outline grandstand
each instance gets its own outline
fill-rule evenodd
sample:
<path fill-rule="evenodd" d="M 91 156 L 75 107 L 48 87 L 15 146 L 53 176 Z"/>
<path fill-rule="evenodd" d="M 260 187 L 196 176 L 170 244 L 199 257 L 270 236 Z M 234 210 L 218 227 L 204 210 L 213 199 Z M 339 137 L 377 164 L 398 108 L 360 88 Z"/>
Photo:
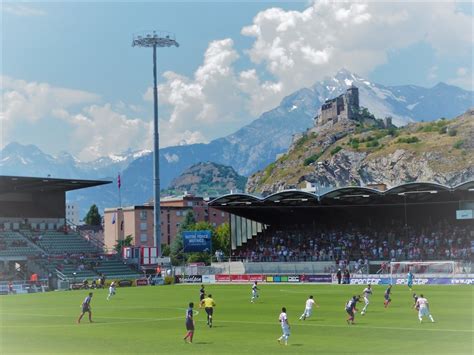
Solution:
<path fill-rule="evenodd" d="M 367 273 L 373 264 L 372 272 L 377 271 L 385 262 L 398 261 L 455 260 L 470 264 L 473 255 L 474 221 L 471 214 L 474 209 L 474 180 L 452 187 L 431 183 L 412 183 L 400 185 L 384 191 L 361 187 L 347 187 L 335 189 L 320 195 L 298 190 L 283 191 L 264 197 L 241 194 L 224 195 L 210 202 L 210 206 L 231 214 L 231 243 L 233 260 L 243 261 L 246 273 L 304 273 L 318 270 L 334 272 L 337 267 L 347 267 L 359 272 L 364 266 Z M 459 218 L 465 211 L 470 218 Z M 329 261 L 332 267 L 321 266 Z M 315 269 L 314 262 L 322 263 Z"/>
<path fill-rule="evenodd" d="M 11 280 L 25 280 L 33 273 L 39 274 L 40 279 L 56 279 L 69 282 L 80 282 L 86 279 L 97 279 L 102 275 L 108 278 L 121 277 L 137 277 L 141 275 L 114 255 L 104 255 L 105 251 L 96 243 L 70 228 L 65 218 L 65 195 L 67 191 L 111 183 L 107 181 L 77 180 L 5 176 L 0 176 L 0 267 L 0 281 Z"/>

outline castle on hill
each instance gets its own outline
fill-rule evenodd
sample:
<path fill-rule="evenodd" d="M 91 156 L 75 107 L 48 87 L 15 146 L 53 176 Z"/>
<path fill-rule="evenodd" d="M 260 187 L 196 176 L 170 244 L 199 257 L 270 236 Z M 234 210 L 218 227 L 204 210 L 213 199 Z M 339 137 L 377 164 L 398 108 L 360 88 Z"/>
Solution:
<path fill-rule="evenodd" d="M 335 98 L 327 100 L 325 102 L 321 107 L 320 114 L 316 117 L 318 125 L 323 125 L 329 122 L 335 123 L 341 120 L 355 120 L 358 118 L 359 108 L 359 89 L 354 86 L 350 86 L 343 95 L 342 94 Z"/>

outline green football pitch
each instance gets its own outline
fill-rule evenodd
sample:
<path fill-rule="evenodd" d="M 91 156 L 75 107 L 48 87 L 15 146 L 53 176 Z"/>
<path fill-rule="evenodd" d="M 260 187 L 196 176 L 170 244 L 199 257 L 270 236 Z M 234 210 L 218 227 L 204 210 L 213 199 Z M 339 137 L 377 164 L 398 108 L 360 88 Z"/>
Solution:
<path fill-rule="evenodd" d="M 404 286 L 393 286 L 392 305 L 387 310 L 383 306 L 383 286 L 375 286 L 368 311 L 363 317 L 357 312 L 355 325 L 347 325 L 344 305 L 353 294 L 361 293 L 364 286 L 263 284 L 260 287 L 260 299 L 254 304 L 250 303 L 250 285 L 206 285 L 206 291 L 212 294 L 216 304 L 213 329 L 207 328 L 205 311 L 196 306 L 196 328 L 193 345 L 184 343 L 185 328 L 184 319 L 186 306 L 191 300 L 197 305 L 199 297 L 199 285 L 181 285 L 148 287 L 118 288 L 116 296 L 110 301 L 106 300 L 106 290 L 94 290 L 92 305 L 94 323 L 89 323 L 86 315 L 80 325 L 76 323 L 81 303 L 89 291 L 70 291 L 4 296 L 0 297 L 0 354 L 22 353 L 67 354 L 73 353 L 96 354 L 110 353 L 201 354 L 339 354 L 343 353 L 380 354 L 473 354 L 473 286 L 417 286 L 414 290 L 427 296 L 436 324 L 426 319 L 421 325 L 412 306 L 411 292 Z M 282 334 L 278 318 L 282 306 L 286 306 L 291 329 L 291 334 L 288 346 L 279 345 L 276 339 Z M 297 320 L 304 310 L 305 300 L 311 293 L 321 308 L 315 308 L 313 316 L 305 321 Z"/>

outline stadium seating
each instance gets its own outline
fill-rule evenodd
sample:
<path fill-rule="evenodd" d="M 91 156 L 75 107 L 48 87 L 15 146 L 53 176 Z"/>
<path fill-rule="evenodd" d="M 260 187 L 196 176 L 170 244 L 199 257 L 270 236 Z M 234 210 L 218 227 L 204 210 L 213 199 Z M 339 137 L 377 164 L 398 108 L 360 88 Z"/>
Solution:
<path fill-rule="evenodd" d="M 19 233 L 15 231 L 2 231 L 0 234 L 0 257 L 25 257 L 38 255 L 42 252 L 29 242 Z"/>
<path fill-rule="evenodd" d="M 117 259 L 113 260 L 105 260 L 100 263 L 100 266 L 93 268 L 100 274 L 104 274 L 108 278 L 115 278 L 119 277 L 126 278 L 126 277 L 133 278 L 141 277 L 142 275 L 136 271 L 132 270 L 130 266 Z"/>
<path fill-rule="evenodd" d="M 36 241 L 36 242 L 41 248 L 45 250 L 47 254 L 82 254 L 95 253 L 99 252 L 98 249 L 78 234 L 72 232 L 65 234 L 64 232 L 50 231 L 43 231 Z"/>

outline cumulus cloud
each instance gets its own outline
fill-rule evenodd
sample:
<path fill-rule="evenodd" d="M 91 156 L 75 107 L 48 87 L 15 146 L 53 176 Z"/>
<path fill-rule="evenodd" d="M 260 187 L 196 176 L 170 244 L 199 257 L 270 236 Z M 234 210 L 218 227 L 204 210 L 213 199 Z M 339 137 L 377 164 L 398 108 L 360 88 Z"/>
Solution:
<path fill-rule="evenodd" d="M 52 86 L 47 83 L 27 82 L 23 80 L 17 80 L 3 75 L 1 78 L 2 83 L 3 115 L 3 119 L 7 121 L 14 120 L 29 120 L 34 121 L 53 113 L 53 109 L 63 109 L 74 106 L 98 101 L 101 96 L 86 91 L 55 87 Z"/>
<path fill-rule="evenodd" d="M 51 86 L 46 83 L 29 82 L 2 76 L 2 107 L 0 119 L 0 123 L 2 130 L 2 145 L 16 139 L 9 134 L 10 129 L 15 125 L 35 122 L 45 118 L 61 120 L 70 126 L 70 139 L 64 142 L 65 149 L 84 160 L 90 160 L 106 155 L 120 153 L 128 149 L 143 149 L 151 147 L 151 123 L 137 118 L 130 118 L 119 110 L 125 105 L 119 102 L 117 105 L 105 104 L 100 105 L 95 103 L 100 101 L 100 96 L 89 92 Z"/>
<path fill-rule="evenodd" d="M 64 112 L 60 117 L 70 123 L 72 127 L 71 147 L 75 148 L 75 154 L 82 160 L 92 160 L 105 155 L 118 154 L 128 149 L 137 150 L 150 148 L 152 145 L 152 123 L 136 118 L 130 118 L 113 110 L 112 104 L 106 104 L 102 105 L 93 105 L 85 107 L 81 112 L 75 114 L 71 114 Z"/>
<path fill-rule="evenodd" d="M 431 45 L 439 56 L 455 53 L 468 54 L 472 49 L 472 17 L 457 11 L 455 3 L 450 1 L 436 3 L 384 2 L 350 3 L 346 2 L 322 0 L 315 3 L 303 11 L 288 11 L 278 8 L 273 8 L 257 13 L 252 24 L 243 28 L 241 34 L 255 38 L 252 48 L 247 52 L 254 64 L 263 64 L 268 72 L 274 76 L 273 85 L 279 85 L 280 91 L 276 93 L 280 99 L 285 95 L 304 86 L 308 86 L 343 67 L 355 72 L 365 75 L 378 66 L 386 62 L 389 53 L 419 42 L 425 42 Z M 275 101 L 274 92 L 269 92 L 267 97 L 263 96 L 256 98 L 263 109 L 267 109 Z"/>
<path fill-rule="evenodd" d="M 203 142 L 226 133 L 230 133 L 246 122 L 241 119 L 245 116 L 245 98 L 238 86 L 238 75 L 234 72 L 233 64 L 239 57 L 231 39 L 224 39 L 211 42 L 206 50 L 203 63 L 195 72 L 192 79 L 170 71 L 163 73 L 165 82 L 158 86 L 160 104 L 170 107 L 170 114 L 161 125 L 163 129 L 163 145 Z M 148 89 L 144 96 L 145 100 L 152 101 L 152 90 Z"/>

